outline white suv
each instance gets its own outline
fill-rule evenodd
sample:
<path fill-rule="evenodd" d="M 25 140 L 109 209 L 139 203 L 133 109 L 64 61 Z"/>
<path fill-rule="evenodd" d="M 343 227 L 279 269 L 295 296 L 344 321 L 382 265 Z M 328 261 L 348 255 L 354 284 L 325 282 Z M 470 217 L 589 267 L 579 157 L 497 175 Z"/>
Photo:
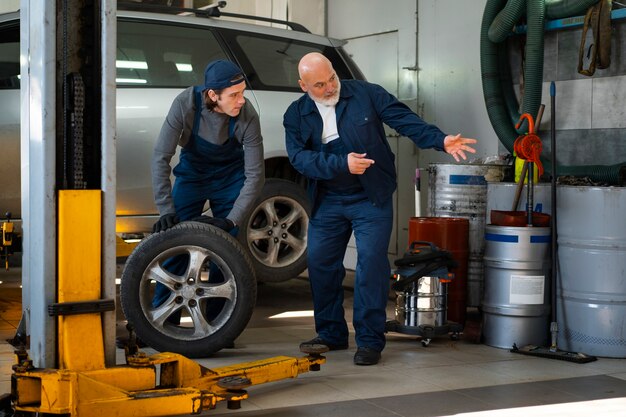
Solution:
<path fill-rule="evenodd" d="M 253 211 L 241 227 L 240 240 L 251 256 L 260 281 L 282 281 L 296 276 L 306 268 L 306 237 L 308 209 L 303 179 L 289 164 L 284 145 L 283 114 L 288 105 L 302 94 L 298 86 L 297 63 L 308 52 L 319 51 L 329 58 L 341 79 L 364 78 L 357 67 L 341 47 L 343 42 L 308 33 L 297 25 L 291 30 L 237 22 L 206 16 L 119 11 L 117 27 L 117 228 L 117 233 L 123 235 L 143 234 L 149 231 L 157 216 L 151 188 L 150 163 L 153 145 L 170 105 L 178 93 L 188 86 L 202 84 L 204 68 L 209 61 L 220 58 L 233 60 L 244 70 L 248 84 L 247 97 L 260 115 L 265 154 L 266 186 Z M 0 171 L 0 213 L 9 212 L 20 224 L 20 80 L 19 13 L 0 14 Z M 279 234 L 271 233 L 278 226 L 285 230 Z"/>

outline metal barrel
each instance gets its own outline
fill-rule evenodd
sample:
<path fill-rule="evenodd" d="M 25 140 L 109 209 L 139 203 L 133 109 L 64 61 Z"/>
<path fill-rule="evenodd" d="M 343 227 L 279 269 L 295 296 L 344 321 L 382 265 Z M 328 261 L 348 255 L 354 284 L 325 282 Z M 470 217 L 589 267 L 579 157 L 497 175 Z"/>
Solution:
<path fill-rule="evenodd" d="M 416 241 L 426 241 L 431 242 L 440 248 L 450 252 L 453 258 L 459 266 L 449 270 L 454 274 L 454 279 L 448 284 L 447 293 L 447 319 L 454 322 L 465 325 L 466 311 L 468 255 L 469 220 L 465 218 L 435 217 L 412 217 L 409 221 L 409 243 Z"/>
<path fill-rule="evenodd" d="M 558 186 L 557 191 L 557 231 L 559 270 L 557 285 L 557 321 L 559 330 L 557 342 L 560 349 L 605 357 L 626 358 L 626 218 L 625 214 L 626 200 L 626 187 L 602 187 Z"/>
<path fill-rule="evenodd" d="M 483 315 L 483 329 L 484 343 L 491 346 L 510 349 L 515 344 L 520 347 L 530 344 L 537 345 L 546 345 L 548 338 L 550 309 L 549 294 L 549 260 L 551 237 L 549 227 L 515 227 L 486 225 L 485 238 L 486 244 L 484 257 L 485 273 L 485 291 L 482 305 Z"/>
<path fill-rule="evenodd" d="M 404 291 L 397 293 L 395 316 L 396 321 L 407 327 L 416 327 L 422 325 L 427 325 L 435 327 L 439 327 L 446 323 L 446 295 L 447 285 L 440 282 L 439 278 L 435 277 L 421 277 Z"/>
<path fill-rule="evenodd" d="M 515 198 L 515 194 L 517 189 L 517 184 L 510 182 L 502 182 L 500 183 L 492 182 L 487 184 L 487 196 L 486 219 L 486 223 L 490 224 L 491 210 L 497 210 L 510 211 Z M 551 188 L 549 183 L 540 183 L 533 186 L 533 197 L 534 205 L 533 209 L 540 208 L 538 211 L 551 215 Z M 517 210 L 525 210 L 527 202 L 526 184 L 521 192 Z"/>
<path fill-rule="evenodd" d="M 467 218 L 469 222 L 469 237 L 468 246 L 469 250 L 467 286 L 467 307 L 478 307 L 482 298 L 483 288 L 483 269 L 484 235 L 487 195 L 487 182 L 501 182 L 507 171 L 511 171 L 511 166 L 478 164 L 442 164 L 434 163 L 429 165 L 429 215 L 433 217 L 450 217 Z"/>

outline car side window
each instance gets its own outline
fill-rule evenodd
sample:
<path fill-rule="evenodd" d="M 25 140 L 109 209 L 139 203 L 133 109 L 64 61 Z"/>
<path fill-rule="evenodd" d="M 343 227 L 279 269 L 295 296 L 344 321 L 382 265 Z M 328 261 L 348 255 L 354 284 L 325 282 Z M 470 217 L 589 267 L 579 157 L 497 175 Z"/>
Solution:
<path fill-rule="evenodd" d="M 298 41 L 291 39 L 252 33 L 222 30 L 221 33 L 238 57 L 245 71 L 252 89 L 257 90 L 288 91 L 301 92 L 297 82 L 299 78 L 297 67 L 300 59 L 306 54 L 312 52 L 320 52 L 330 59 L 340 79 L 353 79 L 352 75 L 333 47 Z"/>
<path fill-rule="evenodd" d="M 207 28 L 196 28 L 159 22 L 155 23 L 119 20 L 118 25 L 118 32 L 116 70 L 116 82 L 118 87 L 183 88 L 193 85 L 199 85 L 203 83 L 203 72 L 206 64 L 212 60 L 227 58 L 211 30 Z"/>
<path fill-rule="evenodd" d="M 20 31 L 18 23 L 7 27 L 0 28 L 0 89 L 20 89 L 20 52 L 19 33 Z"/>

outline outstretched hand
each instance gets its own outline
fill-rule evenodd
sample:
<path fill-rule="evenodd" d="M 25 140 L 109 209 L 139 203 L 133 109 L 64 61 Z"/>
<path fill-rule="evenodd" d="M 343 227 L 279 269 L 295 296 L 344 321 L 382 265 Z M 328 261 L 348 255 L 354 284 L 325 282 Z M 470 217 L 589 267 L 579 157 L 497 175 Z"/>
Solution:
<path fill-rule="evenodd" d="M 476 153 L 476 150 L 467 144 L 472 144 L 477 143 L 476 139 L 467 138 L 461 137 L 461 133 L 456 135 L 449 135 L 444 138 L 444 148 L 445 152 L 453 156 L 456 161 L 459 162 L 461 157 L 465 161 L 467 158 L 465 152 Z"/>
<path fill-rule="evenodd" d="M 375 161 L 371 159 L 365 158 L 366 153 L 356 153 L 352 152 L 347 155 L 347 159 L 349 171 L 351 174 L 360 175 L 364 173 Z"/>

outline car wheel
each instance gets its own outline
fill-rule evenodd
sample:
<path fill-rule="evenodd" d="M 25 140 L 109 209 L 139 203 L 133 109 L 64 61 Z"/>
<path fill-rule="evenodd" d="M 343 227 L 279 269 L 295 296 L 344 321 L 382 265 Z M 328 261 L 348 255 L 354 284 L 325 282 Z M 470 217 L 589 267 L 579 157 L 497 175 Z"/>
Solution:
<path fill-rule="evenodd" d="M 310 210 L 307 196 L 304 189 L 296 183 L 280 179 L 268 179 L 260 196 L 257 200 L 252 211 L 243 222 L 238 238 L 251 258 L 259 281 L 268 282 L 280 282 L 296 277 L 306 269 L 307 243 L 307 234 Z"/>
<path fill-rule="evenodd" d="M 183 222 L 168 230 L 150 235 L 139 244 L 128 258 L 122 275 L 120 299 L 125 316 L 134 328 L 138 337 L 149 346 L 159 351 L 167 351 L 179 353 L 189 357 L 205 357 L 231 345 L 244 329 L 250 319 L 256 299 L 256 280 L 251 261 L 235 238 L 214 226 L 195 222 Z M 182 268 L 174 272 L 168 260 L 175 256 L 183 261 Z M 160 303 L 154 301 L 157 282 L 161 284 L 165 294 Z"/>

